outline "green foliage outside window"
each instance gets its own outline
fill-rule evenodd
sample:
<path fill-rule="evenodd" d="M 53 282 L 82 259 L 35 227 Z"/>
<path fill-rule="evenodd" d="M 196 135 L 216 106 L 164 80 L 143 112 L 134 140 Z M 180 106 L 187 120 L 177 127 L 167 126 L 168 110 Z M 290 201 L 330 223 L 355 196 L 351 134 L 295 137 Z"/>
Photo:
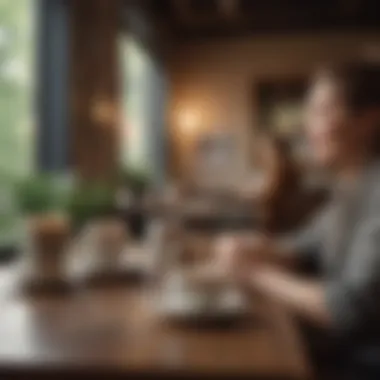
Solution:
<path fill-rule="evenodd" d="M 34 58 L 36 45 L 35 30 L 35 12 L 37 0 L 0 0 L 0 245 L 15 240 L 17 235 L 19 235 L 18 224 L 17 202 L 15 198 L 15 183 L 24 177 L 32 173 L 34 165 L 34 124 L 35 120 L 34 103 L 35 99 L 34 90 L 35 69 Z"/>

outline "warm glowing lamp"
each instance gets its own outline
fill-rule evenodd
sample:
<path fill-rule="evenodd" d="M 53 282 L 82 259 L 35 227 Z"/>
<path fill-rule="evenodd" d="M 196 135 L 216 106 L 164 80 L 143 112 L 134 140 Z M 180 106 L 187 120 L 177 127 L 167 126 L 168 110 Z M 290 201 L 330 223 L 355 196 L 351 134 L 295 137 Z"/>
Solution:
<path fill-rule="evenodd" d="M 188 136 L 194 136 L 198 131 L 200 129 L 201 117 L 200 113 L 195 110 L 193 110 L 187 109 L 180 112 L 178 116 L 178 124 L 180 129 L 182 133 Z"/>

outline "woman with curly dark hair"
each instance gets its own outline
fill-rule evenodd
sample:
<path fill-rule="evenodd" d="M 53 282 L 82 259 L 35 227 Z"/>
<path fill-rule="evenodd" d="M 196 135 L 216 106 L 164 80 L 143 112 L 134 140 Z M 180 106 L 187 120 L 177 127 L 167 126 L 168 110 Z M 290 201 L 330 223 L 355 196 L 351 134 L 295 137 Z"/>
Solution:
<path fill-rule="evenodd" d="M 297 318 L 315 329 L 319 344 L 324 337 L 324 352 L 313 349 L 319 368 L 322 362 L 335 372 L 332 378 L 371 380 L 380 379 L 380 160 L 379 156 L 380 128 L 380 67 L 372 64 L 353 63 L 326 67 L 318 71 L 312 80 L 306 102 L 306 132 L 314 162 L 329 173 L 334 180 L 333 198 L 329 205 L 313 223 L 294 236 L 283 239 L 276 238 L 266 235 L 252 235 L 250 245 L 242 247 L 231 240 L 217 246 L 223 265 L 230 273 L 249 280 L 250 284 L 271 300 L 279 303 Z M 319 280 L 303 279 L 292 270 L 311 260 L 316 264 L 320 271 Z M 317 378 L 326 378 L 324 374 Z"/>

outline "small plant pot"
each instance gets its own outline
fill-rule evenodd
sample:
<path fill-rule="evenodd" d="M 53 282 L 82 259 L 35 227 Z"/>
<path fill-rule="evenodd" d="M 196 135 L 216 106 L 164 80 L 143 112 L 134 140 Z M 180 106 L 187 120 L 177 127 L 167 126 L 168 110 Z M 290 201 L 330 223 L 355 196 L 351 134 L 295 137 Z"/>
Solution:
<path fill-rule="evenodd" d="M 120 266 L 120 259 L 127 240 L 127 233 L 124 224 L 119 220 L 115 218 L 105 218 L 97 221 L 93 232 L 97 235 L 98 260 L 99 264 L 104 271 L 111 270 L 111 271 Z"/>
<path fill-rule="evenodd" d="M 77 241 L 77 246 L 79 250 L 79 254 L 83 254 L 87 263 L 87 269 L 84 280 L 89 284 L 101 282 L 105 279 L 109 279 L 114 277 L 122 270 L 123 254 L 126 243 L 128 239 L 128 235 L 123 221 L 116 218 L 106 218 L 102 219 L 95 219 L 87 224 L 78 236 Z"/>
<path fill-rule="evenodd" d="M 31 247 L 32 281 L 47 282 L 62 281 L 64 276 L 65 262 L 65 252 L 70 236 L 70 226 L 67 219 L 59 216 L 51 215 L 32 216 L 28 221 L 28 229 Z"/>

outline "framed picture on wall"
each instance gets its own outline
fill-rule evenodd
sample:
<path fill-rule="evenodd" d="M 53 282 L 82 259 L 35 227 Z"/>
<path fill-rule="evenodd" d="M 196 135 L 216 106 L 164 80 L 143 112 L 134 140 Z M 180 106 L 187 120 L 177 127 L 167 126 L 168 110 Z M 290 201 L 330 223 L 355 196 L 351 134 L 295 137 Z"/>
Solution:
<path fill-rule="evenodd" d="M 257 119 L 260 128 L 267 129 L 281 135 L 285 135 L 291 137 L 300 133 L 302 128 L 303 108 L 303 104 L 307 86 L 307 80 L 304 78 L 276 78 L 268 80 L 260 80 L 255 87 L 256 98 L 258 103 L 257 108 L 258 112 Z"/>

